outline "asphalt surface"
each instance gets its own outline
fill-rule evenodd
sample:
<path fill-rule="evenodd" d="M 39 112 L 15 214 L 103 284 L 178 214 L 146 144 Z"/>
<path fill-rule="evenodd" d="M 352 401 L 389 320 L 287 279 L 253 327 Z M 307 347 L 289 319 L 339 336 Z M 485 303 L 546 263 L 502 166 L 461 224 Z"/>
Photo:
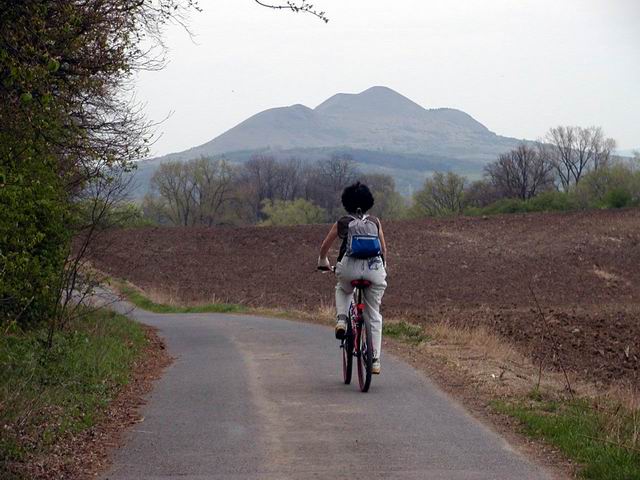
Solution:
<path fill-rule="evenodd" d="M 342 384 L 340 352 L 331 330 L 325 327 L 278 319 L 218 314 L 155 314 L 135 309 L 130 314 L 140 321 L 159 328 L 175 361 L 157 383 L 142 411 L 145 420 L 126 433 L 124 445 L 117 451 L 111 469 L 102 477 L 109 480 L 124 479 L 330 479 L 355 476 L 368 479 L 548 479 L 546 473 L 520 456 L 504 440 L 466 413 L 464 409 L 412 367 L 383 353 L 381 375 L 374 376 L 369 394 L 359 393 L 355 371 L 352 385 Z"/>

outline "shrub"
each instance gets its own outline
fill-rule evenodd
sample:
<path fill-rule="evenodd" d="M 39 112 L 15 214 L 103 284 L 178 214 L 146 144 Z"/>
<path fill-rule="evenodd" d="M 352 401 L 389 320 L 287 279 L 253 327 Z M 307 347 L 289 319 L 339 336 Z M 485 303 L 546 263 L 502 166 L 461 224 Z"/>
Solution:
<path fill-rule="evenodd" d="M 576 209 L 577 205 L 574 198 L 570 193 L 554 191 L 547 191 L 549 192 L 544 192 L 529 200 L 529 211 L 534 211 L 538 212 L 543 211 L 566 211 Z"/>
<path fill-rule="evenodd" d="M 582 208 L 612 208 L 610 200 L 617 200 L 618 203 L 628 195 L 627 205 L 640 200 L 640 172 L 634 165 L 623 162 L 619 162 L 588 173 L 574 189 L 574 193 L 576 200 Z M 627 195 L 622 194 L 623 191 L 627 192 Z"/>
<path fill-rule="evenodd" d="M 439 216 L 456 215 L 462 213 L 463 207 L 464 192 L 466 183 L 466 178 L 451 172 L 444 173 L 438 172 L 434 172 L 433 176 L 427 179 L 422 189 L 414 194 L 413 205 L 411 209 L 410 215 L 416 218 L 427 216 Z"/>
<path fill-rule="evenodd" d="M 327 215 L 325 210 L 304 199 L 299 199 L 291 201 L 278 200 L 271 202 L 266 200 L 263 204 L 263 212 L 267 218 L 260 224 L 265 225 L 290 225 L 307 224 L 322 223 L 326 221 Z"/>
<path fill-rule="evenodd" d="M 69 236 L 66 223 L 68 213 L 60 181 L 55 172 L 47 162 L 32 155 L 24 155 L 15 162 L 5 162 L 0 167 L 0 178 L 4 178 L 0 186 L 0 281 L 0 325 L 16 320 L 23 328 L 47 319 L 57 307 L 61 276 L 69 244 Z M 12 157 L 9 152 L 0 151 L 0 156 L 4 160 Z"/>
<path fill-rule="evenodd" d="M 632 200 L 632 196 L 630 192 L 626 189 L 621 187 L 617 187 L 610 190 L 605 194 L 604 201 L 604 205 L 608 208 L 622 208 L 630 205 Z"/>

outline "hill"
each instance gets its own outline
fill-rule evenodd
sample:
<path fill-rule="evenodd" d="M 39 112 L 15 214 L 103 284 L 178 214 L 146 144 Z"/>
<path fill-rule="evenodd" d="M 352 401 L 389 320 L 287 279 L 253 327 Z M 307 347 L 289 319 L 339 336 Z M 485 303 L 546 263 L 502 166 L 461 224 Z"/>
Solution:
<path fill-rule="evenodd" d="M 183 161 L 204 156 L 224 156 L 239 163 L 255 153 L 271 154 L 277 157 L 298 157 L 309 162 L 332 153 L 350 153 L 365 171 L 378 171 L 392 174 L 404 190 L 418 186 L 427 174 L 435 170 L 449 170 L 477 176 L 486 163 L 517 144 L 517 140 L 497 135 L 463 111 L 449 108 L 426 109 L 390 88 L 377 86 L 356 94 L 337 93 L 313 109 L 300 104 L 266 110 L 253 116 L 208 142 L 190 149 L 139 163 L 140 183 L 143 187 L 154 170 L 162 161 L 175 160 Z"/>

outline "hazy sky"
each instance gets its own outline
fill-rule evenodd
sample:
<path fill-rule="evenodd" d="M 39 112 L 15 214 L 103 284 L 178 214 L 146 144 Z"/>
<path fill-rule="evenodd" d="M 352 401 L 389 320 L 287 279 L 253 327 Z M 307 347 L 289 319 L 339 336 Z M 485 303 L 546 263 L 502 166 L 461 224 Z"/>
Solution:
<path fill-rule="evenodd" d="M 138 98 L 146 103 L 148 116 L 155 121 L 172 114 L 158 129 L 160 136 L 151 153 L 164 154 L 205 143 L 251 115 L 267 108 L 302 103 L 312 108 L 336 92 L 355 93 L 375 85 L 389 86 L 427 108 L 451 107 L 464 110 L 496 133 L 521 138 L 537 139 L 551 126 L 560 124 L 601 125 L 622 149 L 640 147 L 640 0 L 314 0 L 315 4 L 328 12 L 328 25 L 309 15 L 271 11 L 257 5 L 253 0 L 199 0 L 204 11 L 192 15 L 190 25 L 195 35 L 194 41 L 179 27 L 170 27 L 165 34 L 170 64 L 163 71 L 141 73 L 138 80 Z"/>

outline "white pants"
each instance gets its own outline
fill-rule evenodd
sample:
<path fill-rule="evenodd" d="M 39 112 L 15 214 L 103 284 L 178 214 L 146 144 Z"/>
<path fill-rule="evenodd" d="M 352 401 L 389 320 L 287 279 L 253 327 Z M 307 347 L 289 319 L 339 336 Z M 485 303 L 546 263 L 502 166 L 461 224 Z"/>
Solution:
<path fill-rule="evenodd" d="M 381 350 L 382 330 L 382 317 L 379 310 L 384 292 L 387 285 L 385 268 L 380 257 L 369 259 L 360 259 L 344 256 L 342 260 L 337 263 L 335 272 L 338 280 L 336 287 L 336 305 L 337 315 L 343 315 L 348 316 L 349 307 L 353 297 L 354 288 L 350 285 L 352 280 L 362 279 L 370 281 L 371 285 L 364 290 L 365 317 L 370 322 L 371 328 L 374 358 L 379 358 Z"/>

